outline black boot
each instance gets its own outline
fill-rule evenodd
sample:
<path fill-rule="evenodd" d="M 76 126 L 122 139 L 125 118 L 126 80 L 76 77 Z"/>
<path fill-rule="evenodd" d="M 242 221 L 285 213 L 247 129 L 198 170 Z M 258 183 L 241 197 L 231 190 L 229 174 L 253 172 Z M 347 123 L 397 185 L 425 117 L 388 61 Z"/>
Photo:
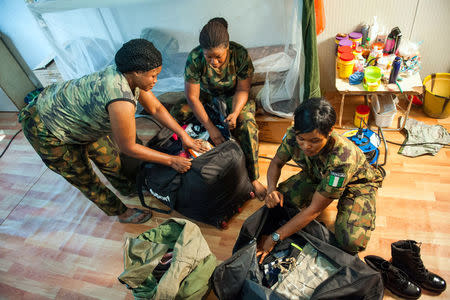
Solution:
<path fill-rule="evenodd" d="M 365 262 L 373 269 L 381 273 L 384 285 L 388 289 L 394 294 L 400 297 L 407 299 L 418 299 L 421 295 L 421 288 L 412 282 L 408 279 L 408 275 L 381 257 L 373 255 L 369 255 L 364 257 Z"/>
<path fill-rule="evenodd" d="M 402 270 L 409 276 L 410 280 L 418 284 L 424 289 L 437 293 L 443 292 L 446 288 L 446 283 L 444 279 L 437 275 L 428 271 L 424 266 L 420 254 L 420 244 L 412 240 L 401 240 L 391 244 L 392 265 Z"/>

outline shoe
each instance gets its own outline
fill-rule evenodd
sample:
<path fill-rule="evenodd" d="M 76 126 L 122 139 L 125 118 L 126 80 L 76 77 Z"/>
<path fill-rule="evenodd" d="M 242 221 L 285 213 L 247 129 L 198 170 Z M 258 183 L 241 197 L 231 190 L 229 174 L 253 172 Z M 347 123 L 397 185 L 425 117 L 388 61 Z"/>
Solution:
<path fill-rule="evenodd" d="M 373 269 L 381 273 L 384 285 L 384 286 L 394 294 L 400 297 L 407 299 L 418 299 L 421 295 L 421 288 L 409 280 L 407 274 L 402 271 L 394 266 L 388 261 L 378 256 L 373 255 L 369 255 L 364 257 L 365 262 Z"/>
<path fill-rule="evenodd" d="M 437 293 L 442 293 L 446 288 L 446 283 L 444 279 L 436 274 L 428 271 L 424 266 L 420 254 L 420 245 L 422 244 L 412 240 L 401 240 L 391 244 L 392 264 L 406 273 L 410 279 L 424 289 Z"/>

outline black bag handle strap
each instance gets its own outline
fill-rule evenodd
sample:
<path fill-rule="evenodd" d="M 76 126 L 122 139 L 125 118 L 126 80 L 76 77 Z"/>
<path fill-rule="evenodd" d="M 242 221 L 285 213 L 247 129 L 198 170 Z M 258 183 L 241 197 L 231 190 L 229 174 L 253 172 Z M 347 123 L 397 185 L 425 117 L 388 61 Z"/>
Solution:
<path fill-rule="evenodd" d="M 141 169 L 137 176 L 136 180 L 137 192 L 142 206 L 152 210 L 160 213 L 169 214 L 172 212 L 172 207 L 168 210 L 152 207 L 146 204 L 145 202 L 145 198 L 143 194 L 143 189 L 147 187 L 145 183 L 145 174 L 144 170 L 145 170 L 141 165 Z"/>
<path fill-rule="evenodd" d="M 265 204 L 263 207 L 263 211 L 264 210 L 262 215 L 261 220 L 253 238 L 253 239 L 257 239 L 257 238 L 260 234 L 268 217 L 270 210 Z"/>

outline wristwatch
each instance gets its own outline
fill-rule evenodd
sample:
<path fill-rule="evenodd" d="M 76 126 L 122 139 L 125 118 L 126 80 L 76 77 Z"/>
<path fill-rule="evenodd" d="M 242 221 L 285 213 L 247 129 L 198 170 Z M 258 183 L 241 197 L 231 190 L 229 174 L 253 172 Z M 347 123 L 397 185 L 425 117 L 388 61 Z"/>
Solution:
<path fill-rule="evenodd" d="M 271 236 L 272 240 L 276 243 L 280 241 L 280 234 L 276 232 L 273 232 Z"/>

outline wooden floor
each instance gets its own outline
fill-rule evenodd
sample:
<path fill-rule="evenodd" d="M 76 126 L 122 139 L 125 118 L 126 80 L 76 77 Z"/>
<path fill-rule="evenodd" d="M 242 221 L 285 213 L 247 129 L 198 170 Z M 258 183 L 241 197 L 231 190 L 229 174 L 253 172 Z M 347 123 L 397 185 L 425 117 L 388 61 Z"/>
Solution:
<path fill-rule="evenodd" d="M 117 277 L 123 270 L 123 245 L 126 237 L 135 236 L 162 223 L 169 217 L 158 213 L 145 225 L 127 225 L 119 223 L 115 217 L 107 217 L 78 191 L 59 176 L 47 169 L 20 132 L 0 161 L 0 299 L 133 299 L 131 292 L 118 282 Z M 390 259 L 390 243 L 404 239 L 411 239 L 422 242 L 421 253 L 426 267 L 448 281 L 450 277 L 450 148 L 442 148 L 437 155 L 410 158 L 397 154 L 398 146 L 389 145 L 386 169 L 387 175 L 377 200 L 377 226 L 366 251 L 360 254 L 361 259 L 370 253 Z M 243 221 L 264 203 L 254 199 L 246 203 L 242 212 L 231 221 L 227 230 L 221 230 L 202 224 L 198 224 L 213 253 L 222 261 L 230 257 L 232 248 Z M 20 127 L 17 123 L 15 113 L 0 113 L 0 153 Z M 440 120 L 427 118 L 420 108 L 413 107 L 411 117 L 429 124 L 440 124 L 450 130 L 450 118 Z M 343 120 L 350 126 L 355 106 L 363 101 L 361 97 L 347 97 Z M 260 144 L 260 155 L 273 157 L 278 145 L 264 142 Z M 332 205 L 320 218 L 328 225 L 332 225 L 337 208 Z M 450 290 L 437 296 L 424 291 L 422 299 L 450 299 Z M 266 184 L 266 172 L 270 161 L 260 159 L 261 181 Z M 399 132 L 390 132 L 385 135 L 388 140 L 402 142 L 405 137 Z M 293 167 L 285 167 L 281 179 L 285 179 L 299 171 Z M 139 206 L 138 198 L 122 198 L 126 204 Z M 331 94 L 328 99 L 337 106 L 338 96 Z M 385 299 L 395 299 L 387 289 Z M 209 299 L 216 299 L 211 293 Z M 173 216 L 181 217 L 175 212 Z"/>

